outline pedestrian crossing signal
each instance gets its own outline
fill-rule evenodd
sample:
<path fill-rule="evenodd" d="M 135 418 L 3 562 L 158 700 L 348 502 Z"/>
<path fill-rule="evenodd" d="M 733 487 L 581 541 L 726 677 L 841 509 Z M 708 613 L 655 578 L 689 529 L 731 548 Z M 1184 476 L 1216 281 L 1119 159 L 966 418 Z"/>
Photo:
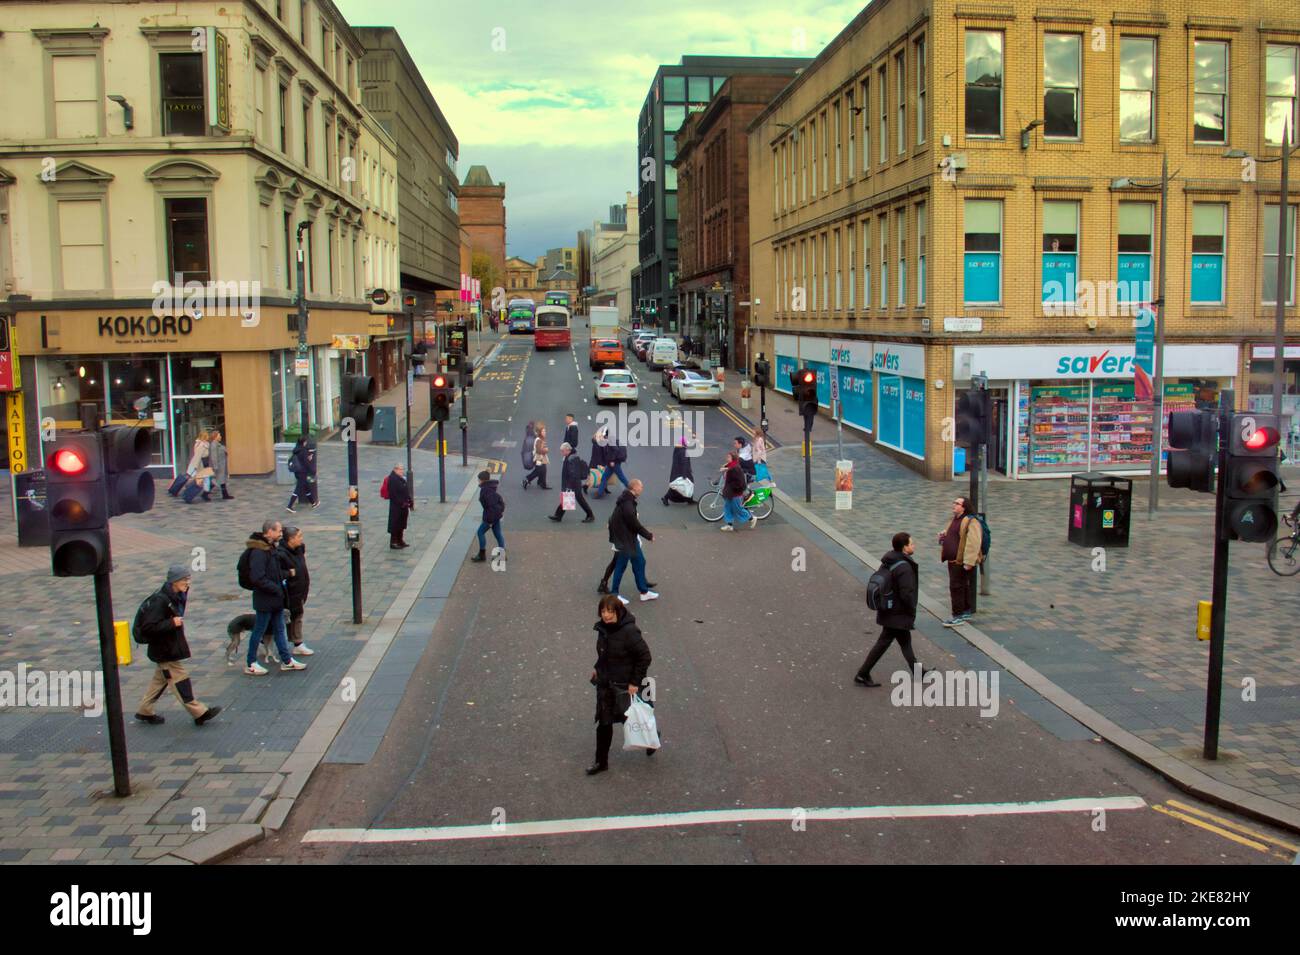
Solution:
<path fill-rule="evenodd" d="M 431 405 L 431 417 L 433 421 L 444 422 L 449 419 L 451 406 L 454 396 L 454 388 L 449 384 L 449 380 L 445 374 L 439 373 L 432 378 L 430 383 Z"/>
<path fill-rule="evenodd" d="M 47 507 L 49 516 L 51 565 L 53 574 L 60 577 L 89 576 L 110 570 L 108 510 L 103 463 L 103 451 L 98 433 L 68 435 L 58 438 L 46 461 Z"/>
<path fill-rule="evenodd" d="M 1278 526 L 1278 496 L 1280 484 L 1278 448 L 1280 441 L 1280 419 L 1272 415 L 1237 413 L 1232 418 L 1225 474 L 1220 477 L 1224 482 L 1224 531 L 1227 538 L 1251 542 L 1272 541 Z"/>

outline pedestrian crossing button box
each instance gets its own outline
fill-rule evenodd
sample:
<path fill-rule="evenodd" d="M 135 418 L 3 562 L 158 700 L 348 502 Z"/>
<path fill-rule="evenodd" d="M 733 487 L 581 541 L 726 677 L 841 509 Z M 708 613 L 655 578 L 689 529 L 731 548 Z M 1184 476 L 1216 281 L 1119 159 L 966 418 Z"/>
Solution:
<path fill-rule="evenodd" d="M 359 524 L 353 525 L 349 524 L 344 526 L 346 547 L 350 550 L 360 550 L 362 545 L 361 528 Z"/>
<path fill-rule="evenodd" d="M 1073 475 L 1070 486 L 1068 536 L 1069 542 L 1089 548 L 1099 546 L 1128 547 L 1131 510 L 1132 481 L 1100 472 L 1087 472 Z"/>

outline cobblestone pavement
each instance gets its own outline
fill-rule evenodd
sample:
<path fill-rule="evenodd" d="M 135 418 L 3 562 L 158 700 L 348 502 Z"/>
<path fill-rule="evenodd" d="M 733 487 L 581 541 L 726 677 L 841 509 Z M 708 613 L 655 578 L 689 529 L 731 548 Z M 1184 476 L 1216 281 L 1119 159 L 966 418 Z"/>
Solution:
<path fill-rule="evenodd" d="M 196 567 L 185 626 L 193 657 L 189 664 L 198 699 L 225 707 L 218 719 L 198 729 L 171 694 L 158 705 L 166 725 L 149 727 L 130 719 L 154 667 L 134 644 L 135 663 L 120 669 L 133 796 L 114 798 L 105 719 L 65 708 L 17 706 L 0 709 L 0 862 L 141 862 L 154 858 L 228 823 L 254 822 L 284 778 L 280 768 L 347 671 L 429 545 L 468 477 L 457 458 L 448 459 L 448 503 L 439 505 L 436 456 L 416 450 L 417 505 L 406 536 L 411 548 L 395 552 L 386 546 L 387 504 L 378 497 L 378 485 L 405 449 L 359 448 L 363 531 L 363 624 L 353 625 L 349 561 L 343 543 L 346 455 L 341 443 L 320 445 L 321 507 L 285 512 L 289 489 L 268 478 L 234 478 L 229 486 L 235 500 L 185 503 L 167 496 L 162 482 L 152 512 L 113 519 L 113 606 L 115 620 L 131 620 L 140 601 L 163 582 L 168 564 L 184 561 Z M 17 548 L 8 480 L 0 485 L 0 671 L 100 669 L 91 578 L 53 579 L 46 548 Z M 316 650 L 305 671 L 252 678 L 225 662 L 226 625 L 233 616 L 251 611 L 250 595 L 238 587 L 234 565 L 248 535 L 269 516 L 304 529 L 312 580 L 305 620 L 307 643 Z"/>
<path fill-rule="evenodd" d="M 1202 759 L 1208 643 L 1196 640 L 1196 601 L 1211 598 L 1213 496 L 1160 487 L 1160 507 L 1154 521 L 1147 518 L 1147 481 L 1133 483 L 1134 511 L 1128 548 L 1109 547 L 1102 554 L 1067 542 L 1069 480 L 1012 480 L 990 477 L 985 508 L 993 539 L 989 565 L 990 595 L 980 596 L 976 626 L 1074 696 L 1138 736 L 1217 779 L 1293 807 L 1300 807 L 1300 650 L 1294 621 L 1300 614 L 1300 578 L 1280 578 L 1268 569 L 1263 544 L 1232 543 L 1219 760 Z M 853 509 L 835 511 L 833 480 L 836 445 L 835 426 L 823 416 L 814 429 L 813 503 L 804 505 L 873 553 L 886 553 L 892 533 L 905 529 L 916 537 L 922 589 L 947 604 L 947 574 L 938 561 L 937 533 L 947 523 L 954 495 L 968 493 L 969 479 L 929 482 L 844 430 L 844 454 L 854 462 Z M 779 485 L 802 503 L 804 482 L 800 422 L 787 398 L 769 396 L 767 409 L 773 435 L 785 445 L 770 454 L 770 465 Z M 1293 506 L 1300 476 L 1288 470 L 1284 509 Z M 746 414 L 757 420 L 757 401 Z"/>

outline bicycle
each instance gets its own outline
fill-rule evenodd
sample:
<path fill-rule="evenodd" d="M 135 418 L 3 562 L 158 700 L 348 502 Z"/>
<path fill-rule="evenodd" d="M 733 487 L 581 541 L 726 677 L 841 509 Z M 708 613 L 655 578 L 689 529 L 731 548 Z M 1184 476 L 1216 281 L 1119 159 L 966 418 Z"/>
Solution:
<path fill-rule="evenodd" d="M 703 494 L 698 500 L 697 507 L 701 517 L 710 523 L 714 523 L 722 519 L 725 513 L 725 502 L 719 487 L 722 479 L 720 475 L 711 482 L 712 490 Z M 774 486 L 757 487 L 747 487 L 747 494 L 743 506 L 754 516 L 761 520 L 770 516 L 774 508 Z"/>
<path fill-rule="evenodd" d="M 1290 515 L 1283 515 L 1283 522 L 1292 529 L 1289 534 L 1285 534 L 1269 544 L 1267 552 L 1267 560 L 1271 570 L 1280 576 L 1293 576 L 1300 572 L 1300 501 L 1298 501 Z"/>

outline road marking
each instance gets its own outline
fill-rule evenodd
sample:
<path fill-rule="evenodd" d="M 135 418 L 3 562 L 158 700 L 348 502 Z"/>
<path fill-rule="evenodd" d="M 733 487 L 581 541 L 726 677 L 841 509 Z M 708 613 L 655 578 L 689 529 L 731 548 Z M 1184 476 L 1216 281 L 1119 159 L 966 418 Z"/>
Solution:
<path fill-rule="evenodd" d="M 1170 798 L 1168 805 L 1184 812 L 1198 816 L 1211 821 L 1225 828 L 1233 830 L 1266 843 L 1270 843 L 1293 852 L 1300 853 L 1300 847 L 1275 837 L 1259 832 L 1239 823 L 1215 815 L 1197 807 L 1186 804 Z"/>
<path fill-rule="evenodd" d="M 379 829 L 342 828 L 338 829 L 313 829 L 304 834 L 301 843 L 369 843 L 434 842 L 521 836 L 559 835 L 583 832 L 614 831 L 755 822 L 789 822 L 793 819 L 836 821 L 868 819 L 955 818 L 1073 812 L 1114 811 L 1146 808 L 1147 803 L 1139 796 L 1089 797 L 1033 802 L 944 805 L 811 808 L 765 808 L 713 810 L 624 816 L 557 819 L 515 823 L 457 826 Z"/>
<path fill-rule="evenodd" d="M 552 358 L 548 360 L 548 366 L 554 366 L 555 364 L 555 360 L 556 359 Z"/>
<path fill-rule="evenodd" d="M 1187 814 L 1166 808 L 1159 805 L 1154 805 L 1150 808 L 1156 811 L 1212 832 L 1237 843 L 1254 849 L 1261 852 L 1269 852 L 1268 846 L 1264 844 L 1238 835 Z"/>
<path fill-rule="evenodd" d="M 718 404 L 718 410 L 740 427 L 743 431 L 748 432 L 749 426 L 728 409 L 725 405 Z"/>

